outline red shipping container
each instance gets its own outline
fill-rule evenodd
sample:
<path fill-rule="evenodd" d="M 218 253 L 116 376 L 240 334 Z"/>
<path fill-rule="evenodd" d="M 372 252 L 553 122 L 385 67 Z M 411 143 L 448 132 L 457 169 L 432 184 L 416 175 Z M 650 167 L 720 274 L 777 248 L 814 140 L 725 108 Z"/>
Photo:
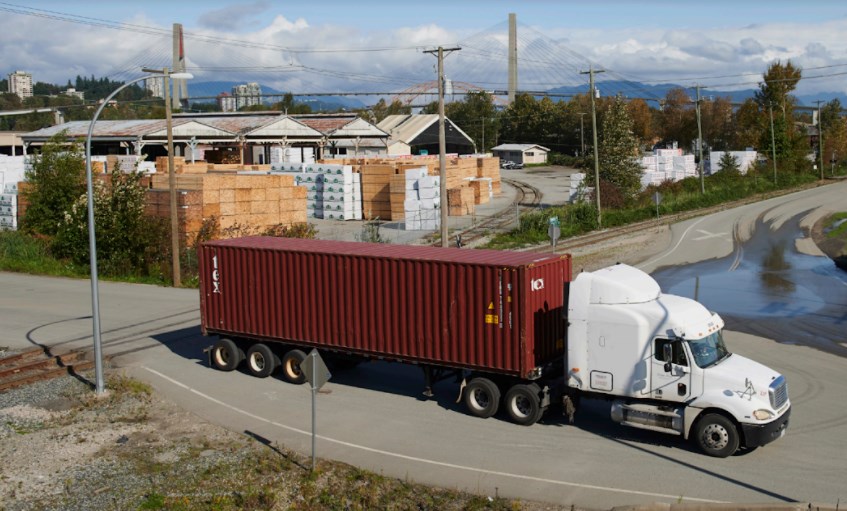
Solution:
<path fill-rule="evenodd" d="M 200 249 L 201 326 L 204 334 L 284 343 L 400 361 L 463 368 L 529 378 L 538 377 L 540 367 L 563 357 L 566 326 L 563 318 L 564 284 L 571 279 L 571 256 L 531 253 L 261 237 L 208 241 Z"/>

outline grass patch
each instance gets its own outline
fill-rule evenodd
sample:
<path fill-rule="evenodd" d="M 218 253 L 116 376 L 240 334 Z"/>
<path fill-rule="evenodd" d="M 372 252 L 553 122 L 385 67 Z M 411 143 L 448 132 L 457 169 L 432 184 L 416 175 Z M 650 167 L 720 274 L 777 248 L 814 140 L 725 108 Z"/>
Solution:
<path fill-rule="evenodd" d="M 716 174 L 705 179 L 705 193 L 700 193 L 700 178 L 694 177 L 673 183 L 667 182 L 656 188 L 650 187 L 637 197 L 629 206 L 621 208 L 603 208 L 602 213 L 602 226 L 606 228 L 617 227 L 656 218 L 657 211 L 652 199 L 654 192 L 659 191 L 663 197 L 659 207 L 659 215 L 667 215 L 711 207 L 760 195 L 765 195 L 781 190 L 791 190 L 814 182 L 819 179 L 813 174 L 779 174 L 776 185 L 767 175 L 752 172 L 745 176 Z M 494 236 L 485 248 L 502 249 L 516 248 L 549 242 L 548 229 L 550 218 L 556 217 L 560 220 L 561 239 L 588 233 L 597 228 L 597 211 L 593 203 L 586 202 L 577 204 L 558 206 L 528 213 L 521 216 L 519 227 L 509 232 Z"/>
<path fill-rule="evenodd" d="M 88 268 L 79 267 L 68 260 L 54 258 L 50 253 L 47 241 L 23 233 L 19 231 L 0 231 L 0 270 L 34 274 L 41 274 L 68 277 L 88 277 Z"/>
<path fill-rule="evenodd" d="M 841 213 L 836 213 L 830 216 L 827 222 L 828 226 L 826 235 L 830 238 L 840 238 L 847 237 L 847 212 L 839 212 Z"/>

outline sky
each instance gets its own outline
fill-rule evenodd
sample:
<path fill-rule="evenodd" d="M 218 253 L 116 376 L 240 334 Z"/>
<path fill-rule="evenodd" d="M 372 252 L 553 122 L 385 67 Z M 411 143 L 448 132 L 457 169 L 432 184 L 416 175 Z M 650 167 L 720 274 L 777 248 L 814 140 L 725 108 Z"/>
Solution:
<path fill-rule="evenodd" d="M 459 85 L 468 83 L 488 89 L 506 88 L 505 48 L 508 13 L 518 15 L 519 81 L 522 89 L 539 90 L 587 83 L 588 66 L 606 71 L 597 79 L 704 86 L 724 90 L 753 88 L 770 63 L 789 60 L 805 70 L 797 93 L 847 92 L 847 2 L 819 0 L 793 1 L 713 0 L 709 2 L 671 1 L 572 1 L 430 0 L 426 2 L 348 1 L 330 0 L 296 1 L 150 0 L 143 2 L 30 0 L 26 3 L 0 2 L 0 77 L 20 68 L 32 73 L 35 81 L 63 84 L 79 75 L 125 80 L 141 76 L 141 66 L 169 67 L 171 49 L 169 35 L 172 23 L 183 23 L 188 67 L 198 83 L 212 81 L 257 81 L 281 91 L 303 92 L 412 90 L 435 77 L 435 59 L 422 51 L 438 46 L 463 48 L 445 59 L 445 72 Z"/>

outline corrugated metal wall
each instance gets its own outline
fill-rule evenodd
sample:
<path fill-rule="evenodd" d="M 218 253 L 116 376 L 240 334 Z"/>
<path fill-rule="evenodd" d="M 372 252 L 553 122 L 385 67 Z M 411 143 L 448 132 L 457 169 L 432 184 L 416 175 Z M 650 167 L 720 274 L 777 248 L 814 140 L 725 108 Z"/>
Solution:
<path fill-rule="evenodd" d="M 406 361 L 481 369 L 521 376 L 563 354 L 566 327 L 562 318 L 563 282 L 571 277 L 569 256 L 543 256 L 510 252 L 483 251 L 273 238 L 244 238 L 206 243 L 201 249 L 201 311 L 203 332 L 277 340 Z"/>

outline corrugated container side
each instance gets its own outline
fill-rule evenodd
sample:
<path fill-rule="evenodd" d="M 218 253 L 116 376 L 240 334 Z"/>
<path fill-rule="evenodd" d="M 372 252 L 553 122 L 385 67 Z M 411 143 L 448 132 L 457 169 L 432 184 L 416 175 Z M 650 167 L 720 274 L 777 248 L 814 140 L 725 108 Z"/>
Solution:
<path fill-rule="evenodd" d="M 535 369 L 563 355 L 566 328 L 562 318 L 563 282 L 571 278 L 571 262 L 568 256 L 538 256 L 508 252 L 444 249 L 274 238 L 246 238 L 203 243 L 200 256 L 201 327 L 204 333 L 270 340 L 391 359 L 497 372 L 526 377 Z"/>

